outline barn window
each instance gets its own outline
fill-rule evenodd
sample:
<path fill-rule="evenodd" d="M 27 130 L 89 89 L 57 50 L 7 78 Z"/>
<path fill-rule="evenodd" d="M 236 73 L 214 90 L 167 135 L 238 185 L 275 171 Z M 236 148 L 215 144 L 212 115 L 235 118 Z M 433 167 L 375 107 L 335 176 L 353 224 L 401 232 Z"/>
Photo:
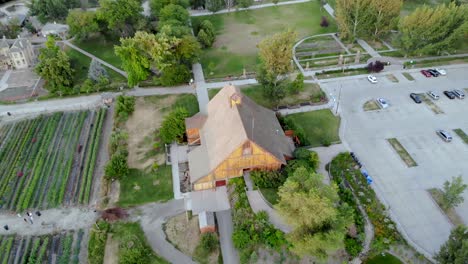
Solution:
<path fill-rule="evenodd" d="M 245 142 L 243 145 L 243 155 L 250 155 L 252 154 L 252 150 L 250 142 Z"/>

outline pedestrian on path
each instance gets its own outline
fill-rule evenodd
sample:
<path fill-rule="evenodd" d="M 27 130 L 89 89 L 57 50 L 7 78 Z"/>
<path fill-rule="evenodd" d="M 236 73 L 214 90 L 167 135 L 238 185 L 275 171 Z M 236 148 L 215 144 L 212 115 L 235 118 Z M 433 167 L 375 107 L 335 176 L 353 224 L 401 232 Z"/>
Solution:
<path fill-rule="evenodd" d="M 5 224 L 4 229 L 8 231 L 9 229 L 8 225 L 6 225 Z"/>
<path fill-rule="evenodd" d="M 24 222 L 28 223 L 27 219 L 25 218 L 23 218 Z"/>
<path fill-rule="evenodd" d="M 26 214 L 27 214 L 30 218 L 32 214 L 31 214 L 28 210 Z"/>

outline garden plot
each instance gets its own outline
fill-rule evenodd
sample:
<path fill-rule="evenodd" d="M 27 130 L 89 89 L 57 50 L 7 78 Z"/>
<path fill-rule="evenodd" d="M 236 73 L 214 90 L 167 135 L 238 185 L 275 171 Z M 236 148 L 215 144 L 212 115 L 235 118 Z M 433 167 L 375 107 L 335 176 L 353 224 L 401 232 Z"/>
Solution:
<path fill-rule="evenodd" d="M 17 236 L 13 235 L 5 236 L 0 236 L 0 263 L 46 263 L 69 264 L 79 263 L 79 255 L 81 248 L 81 243 L 84 233 L 83 229 L 76 232 L 63 232 L 58 234 L 41 236 Z"/>
<path fill-rule="evenodd" d="M 62 112 L 14 123 L 10 123 L 0 126 L 0 209 L 6 209 L 20 211 L 30 208 L 42 209 L 56 207 L 62 205 L 85 204 L 89 202 L 94 170 L 102 127 L 106 112 L 105 108 L 97 111 Z"/>

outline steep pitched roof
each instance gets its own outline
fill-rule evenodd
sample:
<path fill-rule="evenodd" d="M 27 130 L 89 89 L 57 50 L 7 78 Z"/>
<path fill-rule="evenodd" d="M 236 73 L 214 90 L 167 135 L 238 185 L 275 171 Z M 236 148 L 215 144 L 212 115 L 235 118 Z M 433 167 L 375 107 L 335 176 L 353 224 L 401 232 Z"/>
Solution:
<path fill-rule="evenodd" d="M 201 145 L 193 151 L 189 153 L 189 163 L 192 183 L 205 176 L 225 160 L 235 149 L 248 140 L 252 141 L 260 147 L 267 151 L 277 158 L 281 163 L 286 163 L 285 156 L 292 156 L 293 146 L 291 142 L 285 135 L 278 121 L 274 112 L 270 110 L 258 105 L 249 98 L 241 94 L 239 88 L 231 85 L 224 87 L 208 104 L 207 110 L 208 114 L 204 124 L 200 131 Z M 240 103 L 231 105 L 231 98 L 240 99 Z"/>
<path fill-rule="evenodd" d="M 28 46 L 29 43 L 27 39 L 21 38 L 19 38 L 15 40 L 15 41 L 12 45 L 10 49 L 10 50 L 15 51 L 20 51 L 24 49 Z"/>

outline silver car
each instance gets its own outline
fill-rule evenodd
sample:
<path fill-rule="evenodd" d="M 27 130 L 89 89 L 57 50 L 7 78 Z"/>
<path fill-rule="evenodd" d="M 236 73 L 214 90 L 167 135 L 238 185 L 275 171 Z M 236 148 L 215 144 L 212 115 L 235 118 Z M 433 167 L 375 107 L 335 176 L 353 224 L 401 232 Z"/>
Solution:
<path fill-rule="evenodd" d="M 446 142 L 451 142 L 452 140 L 452 136 L 447 131 L 443 130 L 437 130 L 436 133 Z"/>
<path fill-rule="evenodd" d="M 464 99 L 465 95 L 461 90 L 453 90 L 453 92 L 457 98 L 462 99 Z"/>
<path fill-rule="evenodd" d="M 430 91 L 427 93 L 432 99 L 437 100 L 441 97 L 439 95 L 432 91 Z"/>

